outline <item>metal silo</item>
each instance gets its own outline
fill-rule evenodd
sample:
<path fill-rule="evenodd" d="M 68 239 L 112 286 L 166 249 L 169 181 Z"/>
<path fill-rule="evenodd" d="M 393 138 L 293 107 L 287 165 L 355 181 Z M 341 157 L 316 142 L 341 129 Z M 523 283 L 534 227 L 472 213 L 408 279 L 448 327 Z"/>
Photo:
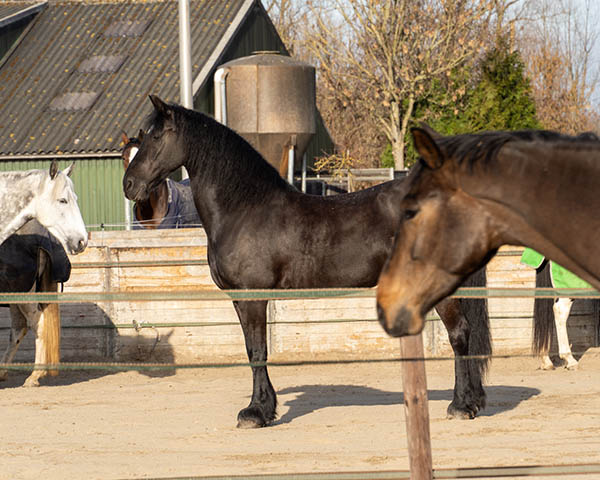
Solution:
<path fill-rule="evenodd" d="M 237 59 L 221 65 L 215 74 L 215 118 L 241 134 L 247 140 L 284 176 L 289 176 L 280 169 L 282 156 L 292 152 L 291 158 L 301 158 L 316 131 L 315 80 L 315 68 L 307 64 L 276 53 L 266 52 L 258 52 L 250 56 Z M 288 171 L 293 172 L 293 163 Z"/>

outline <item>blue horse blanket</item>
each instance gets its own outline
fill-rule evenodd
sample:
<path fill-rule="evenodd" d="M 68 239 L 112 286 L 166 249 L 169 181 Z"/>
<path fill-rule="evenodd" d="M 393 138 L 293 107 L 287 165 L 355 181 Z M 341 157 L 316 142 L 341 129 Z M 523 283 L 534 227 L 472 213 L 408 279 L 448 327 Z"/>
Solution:
<path fill-rule="evenodd" d="M 593 288 L 590 284 L 580 278 L 565 268 L 556 263 L 557 262 L 550 261 L 550 271 L 552 284 L 553 288 Z M 545 259 L 545 257 L 531 248 L 525 248 L 521 258 L 521 263 L 537 269 L 541 266 Z"/>
<path fill-rule="evenodd" d="M 201 221 L 195 206 L 190 185 L 190 179 L 186 179 L 180 182 L 176 182 L 167 178 L 168 200 L 167 212 L 157 229 L 163 229 L 180 228 L 197 227 L 201 226 Z M 134 207 L 133 214 L 133 230 L 145 229 L 144 224 L 136 216 L 136 210 Z"/>

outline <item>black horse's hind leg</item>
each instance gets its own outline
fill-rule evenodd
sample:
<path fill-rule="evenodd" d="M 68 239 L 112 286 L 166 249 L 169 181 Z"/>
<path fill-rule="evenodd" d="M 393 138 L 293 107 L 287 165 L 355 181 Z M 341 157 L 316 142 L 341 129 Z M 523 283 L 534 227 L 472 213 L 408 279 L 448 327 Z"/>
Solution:
<path fill-rule="evenodd" d="M 252 366 L 253 378 L 253 392 L 249 406 L 238 413 L 238 428 L 256 428 L 265 426 L 271 423 L 276 417 L 277 397 L 269 378 L 266 365 Z M 233 302 L 243 330 L 248 358 L 251 363 L 266 363 L 267 359 L 266 326 L 266 301 L 250 301 L 248 302 Z"/>
<path fill-rule="evenodd" d="M 487 311 L 485 315 L 485 324 L 476 327 L 485 331 L 475 332 L 463 312 L 461 306 L 461 301 L 454 299 L 446 299 L 435 307 L 448 331 L 449 339 L 455 355 L 455 382 L 453 398 L 447 410 L 447 418 L 471 419 L 475 417 L 479 411 L 485 407 L 486 397 L 482 382 L 482 378 L 487 367 L 487 360 L 473 359 L 471 360 L 460 358 L 467 355 L 481 355 L 489 353 L 491 347 L 489 341 L 489 324 L 487 324 Z M 481 323 L 482 319 L 471 318 Z"/>

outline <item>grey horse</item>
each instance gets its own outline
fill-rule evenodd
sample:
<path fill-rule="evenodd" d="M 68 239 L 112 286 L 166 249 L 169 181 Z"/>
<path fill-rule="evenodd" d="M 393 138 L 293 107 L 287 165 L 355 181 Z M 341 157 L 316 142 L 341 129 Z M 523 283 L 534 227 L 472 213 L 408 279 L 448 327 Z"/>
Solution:
<path fill-rule="evenodd" d="M 74 254 L 82 252 L 87 245 L 87 232 L 78 205 L 73 183 L 69 177 L 72 172 L 74 163 L 62 172 L 58 170 L 57 162 L 53 160 L 49 170 L 37 170 L 6 172 L 0 172 L 0 234 L 0 244 L 31 219 L 36 219 L 55 236 L 65 249 Z"/>

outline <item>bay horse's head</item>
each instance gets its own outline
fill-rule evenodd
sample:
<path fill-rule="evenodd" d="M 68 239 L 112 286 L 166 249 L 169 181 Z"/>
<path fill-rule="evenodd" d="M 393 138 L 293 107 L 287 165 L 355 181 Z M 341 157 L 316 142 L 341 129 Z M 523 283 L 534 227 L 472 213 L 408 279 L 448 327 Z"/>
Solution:
<path fill-rule="evenodd" d="M 144 133 L 143 130 L 139 129 L 138 137 L 128 137 L 126 133 L 122 131 L 122 136 L 121 138 L 123 146 L 121 154 L 123 165 L 125 172 L 132 161 L 136 155 L 139 150 Z"/>
<path fill-rule="evenodd" d="M 470 274 L 474 272 L 489 259 L 490 238 L 486 229 L 486 216 L 474 199 L 462 190 L 456 179 L 457 163 L 451 160 L 444 147 L 444 138 L 427 127 L 412 130 L 415 145 L 421 157 L 407 179 L 407 193 L 401 204 L 403 215 L 397 233 L 393 250 L 379 278 L 377 293 L 377 303 L 379 320 L 386 332 L 393 336 L 402 336 L 416 334 L 422 331 L 425 314 L 441 300 L 453 292 Z"/>
<path fill-rule="evenodd" d="M 88 235 L 85 226 L 77 201 L 73 183 L 70 177 L 74 167 L 74 162 L 64 171 L 58 171 L 57 161 L 53 160 L 50 167 L 48 176 L 43 177 L 38 194 L 35 200 L 35 217 L 62 245 L 65 250 L 72 254 L 80 253 L 86 248 Z"/>
<path fill-rule="evenodd" d="M 183 165 L 186 154 L 183 142 L 178 141 L 179 133 L 176 120 L 176 111 L 174 107 L 167 104 L 154 95 L 150 95 L 150 99 L 155 109 L 150 121 L 150 126 L 141 139 L 141 143 L 133 161 L 128 165 L 123 181 L 123 189 L 126 197 L 134 201 L 142 201 L 147 199 L 151 191 L 172 172 Z"/>

